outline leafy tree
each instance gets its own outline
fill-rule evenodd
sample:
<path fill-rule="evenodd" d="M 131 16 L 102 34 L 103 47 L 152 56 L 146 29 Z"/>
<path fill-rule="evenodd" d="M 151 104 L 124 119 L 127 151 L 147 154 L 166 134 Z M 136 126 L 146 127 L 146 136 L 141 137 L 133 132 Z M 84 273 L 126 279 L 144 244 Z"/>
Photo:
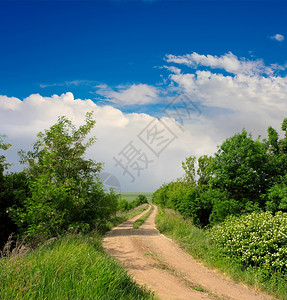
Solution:
<path fill-rule="evenodd" d="M 8 228 L 10 224 L 7 227 L 7 223 L 9 223 L 9 220 L 6 212 L 8 207 L 9 207 L 7 204 L 6 199 L 3 194 L 5 190 L 5 181 L 4 170 L 8 168 L 9 164 L 6 162 L 6 158 L 4 154 L 0 155 L 0 250 L 2 247 L 3 243 L 7 241 L 7 232 L 9 236 L 10 233 Z M 5 143 L 4 144 L 3 138 L 7 137 L 4 135 L 0 135 L 0 150 L 6 151 L 12 145 Z"/>
<path fill-rule="evenodd" d="M 102 167 L 102 163 L 98 163 L 93 160 L 85 158 L 86 149 L 95 143 L 95 137 L 86 138 L 96 123 L 92 118 L 92 113 L 87 113 L 85 123 L 77 128 L 65 117 L 59 117 L 58 122 L 47 130 L 38 134 L 38 139 L 34 144 L 33 150 L 27 153 L 21 152 L 22 162 L 29 165 L 26 171 L 30 178 L 30 183 L 31 197 L 27 198 L 23 204 L 24 208 L 15 208 L 12 212 L 12 217 L 25 234 L 34 238 L 44 239 L 51 236 L 57 236 L 67 230 L 79 231 L 85 231 L 93 229 L 100 220 L 104 219 L 116 211 L 117 203 L 117 198 L 115 194 L 111 193 L 106 196 L 102 185 L 99 181 L 98 174 Z"/>
<path fill-rule="evenodd" d="M 273 127 L 268 128 L 268 139 L 261 141 L 258 137 L 255 141 L 245 130 L 225 140 L 213 157 L 205 155 L 198 158 L 197 183 L 195 179 L 195 156 L 189 156 L 182 164 L 185 174 L 184 179 L 166 184 L 156 191 L 153 196 L 153 202 L 178 211 L 185 217 L 191 217 L 194 224 L 203 227 L 210 224 L 214 225 L 224 221 L 228 215 L 238 215 L 254 211 L 268 210 L 274 213 L 280 210 L 287 213 L 287 118 L 284 118 L 281 128 L 284 133 L 283 139 L 279 139 L 279 135 Z"/>
<path fill-rule="evenodd" d="M 19 230 L 18 226 L 13 221 L 10 217 L 9 214 L 10 207 L 14 206 L 19 208 L 23 207 L 23 203 L 26 198 L 30 196 L 30 194 L 27 175 L 23 172 L 18 173 L 10 173 L 5 175 L 3 183 L 0 189 L 0 250 L 2 245 L 7 241 L 10 234 L 18 234 Z"/>
<path fill-rule="evenodd" d="M 148 203 L 147 197 L 145 195 L 141 194 L 139 194 L 136 199 L 136 206 L 142 205 L 143 204 Z"/>
<path fill-rule="evenodd" d="M 268 178 L 267 157 L 265 144 L 258 140 L 253 140 L 250 133 L 248 135 L 245 129 L 241 133 L 237 134 L 230 138 L 226 139 L 219 148 L 212 163 L 212 167 L 213 177 L 211 181 L 213 188 L 217 188 L 227 193 L 229 199 L 233 199 L 241 203 L 242 209 L 249 208 L 252 210 L 252 205 L 264 206 L 261 202 L 260 195 L 265 193 L 270 184 Z"/>
<path fill-rule="evenodd" d="M 130 210 L 132 208 L 130 204 L 127 199 L 123 198 L 124 199 L 120 199 L 118 202 L 118 206 L 117 210 L 121 212 Z"/>
<path fill-rule="evenodd" d="M 267 193 L 266 210 L 275 213 L 275 212 L 280 211 L 287 212 L 287 174 L 282 180 L 280 183 L 277 183 L 269 189 Z"/>
<path fill-rule="evenodd" d="M 8 168 L 10 164 L 6 162 L 6 157 L 4 155 L 0 155 L 0 180 L 3 179 L 4 174 L 4 170 Z M 9 149 L 12 145 L 7 143 L 4 143 L 3 138 L 7 138 L 6 137 L 5 135 L 0 135 L 0 150 L 4 150 L 5 151 Z"/>
<path fill-rule="evenodd" d="M 186 158 L 184 162 L 182 162 L 182 168 L 183 168 L 185 172 L 184 181 L 185 181 L 189 184 L 195 186 L 196 184 L 196 177 L 195 179 L 196 172 L 195 165 L 196 157 L 194 156 L 190 156 Z"/>
<path fill-rule="evenodd" d="M 267 130 L 268 134 L 268 138 L 267 143 L 268 151 L 273 154 L 278 154 L 279 150 L 278 139 L 278 133 L 276 131 L 273 127 L 269 126 Z"/>
<path fill-rule="evenodd" d="M 198 181 L 198 185 L 207 185 L 212 176 L 211 163 L 213 159 L 213 157 L 205 155 L 204 155 L 198 158 L 198 166 L 197 173 L 199 177 Z"/>

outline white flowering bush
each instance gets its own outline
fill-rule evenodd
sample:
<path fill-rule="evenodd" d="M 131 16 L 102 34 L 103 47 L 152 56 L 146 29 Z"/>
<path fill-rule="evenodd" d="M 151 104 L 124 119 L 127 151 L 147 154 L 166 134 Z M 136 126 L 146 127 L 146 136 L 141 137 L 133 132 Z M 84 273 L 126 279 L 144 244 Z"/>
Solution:
<path fill-rule="evenodd" d="M 269 212 L 254 212 L 247 215 L 243 215 L 239 217 L 231 216 L 226 219 L 223 223 L 212 228 L 211 233 L 212 240 L 222 251 L 225 255 L 235 257 L 240 260 L 244 266 L 248 266 L 263 267 L 266 271 L 273 272 L 278 272 L 287 275 L 287 213 L 277 212 L 274 216 Z"/>

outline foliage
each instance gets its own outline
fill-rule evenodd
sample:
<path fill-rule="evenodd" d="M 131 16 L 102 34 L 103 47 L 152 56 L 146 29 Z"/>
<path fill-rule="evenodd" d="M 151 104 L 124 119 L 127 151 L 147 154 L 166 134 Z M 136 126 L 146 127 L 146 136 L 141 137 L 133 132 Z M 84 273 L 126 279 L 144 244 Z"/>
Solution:
<path fill-rule="evenodd" d="M 264 204 L 260 200 L 260 195 L 265 193 L 270 184 L 268 173 L 266 147 L 260 140 L 253 140 L 250 134 L 243 130 L 242 133 L 236 134 L 222 143 L 212 162 L 212 170 L 213 176 L 211 180 L 211 185 L 214 187 L 227 192 L 229 198 L 241 203 L 241 209 L 244 210 L 246 206 L 251 211 L 257 206 L 263 208 Z"/>
<path fill-rule="evenodd" d="M 160 231 L 180 244 L 186 251 L 206 265 L 216 269 L 229 276 L 237 281 L 242 281 L 246 284 L 264 290 L 268 293 L 276 296 L 276 299 L 287 299 L 286 273 L 284 276 L 280 271 L 270 272 L 264 268 L 252 267 L 244 267 L 240 261 L 240 259 L 235 256 L 229 256 L 226 252 L 222 252 L 222 248 L 216 243 L 212 242 L 210 231 L 201 229 L 193 225 L 191 219 L 185 219 L 178 213 L 169 209 L 159 209 L 159 212 L 156 218 L 156 223 L 157 227 Z M 236 231 L 233 230 L 228 232 L 231 238 L 234 236 L 238 237 L 236 242 L 242 237 L 239 237 Z M 275 223 L 269 229 L 279 238 Z M 266 245 L 270 245 L 274 242 L 271 236 L 271 242 L 267 241 Z M 254 223 L 254 233 L 256 236 L 256 227 Z M 263 230 L 265 238 L 268 232 Z M 225 235 L 223 228 L 220 234 Z M 282 229 L 286 234 L 286 226 Z M 261 223 L 263 228 L 267 225 Z M 261 242 L 259 236 L 257 241 Z M 254 244 L 252 239 L 249 241 Z M 218 239 L 221 238 L 219 233 Z M 238 226 L 240 226 L 240 222 L 238 222 Z M 286 262 L 286 255 L 285 257 L 285 264 Z M 280 217 L 276 220 L 279 221 Z M 277 241 L 280 242 L 278 238 Z"/>
<path fill-rule="evenodd" d="M 4 174 L 4 171 L 7 170 L 10 165 L 6 160 L 6 158 L 4 155 L 0 155 L 0 250 L 12 232 L 15 234 L 18 232 L 18 228 L 16 224 L 12 221 L 8 214 L 9 208 L 14 205 L 21 207 L 21 202 L 29 195 L 29 190 L 27 180 L 27 176 L 22 172 L 18 173 Z M 7 137 L 2 135 L 0 138 L 0 149 L 6 151 L 12 146 L 10 144 L 4 143 L 3 138 Z"/>
<path fill-rule="evenodd" d="M 198 167 L 196 173 L 195 166 L 195 156 L 188 157 L 182 164 L 185 174 L 182 179 L 165 184 L 154 193 L 153 202 L 164 207 L 173 209 L 179 212 L 186 218 L 192 218 L 194 224 L 201 227 L 217 224 L 225 220 L 228 215 L 239 215 L 255 211 L 287 211 L 287 117 L 282 122 L 282 128 L 285 136 L 280 140 L 278 133 L 272 127 L 268 127 L 268 139 L 262 140 L 253 138 L 245 129 L 224 141 L 219 147 L 213 157 L 205 155 L 198 158 Z M 195 173 L 199 176 L 196 182 Z"/>
<path fill-rule="evenodd" d="M 184 162 L 182 162 L 182 167 L 185 172 L 184 181 L 191 185 L 195 185 L 196 181 L 195 177 L 196 173 L 195 165 L 196 159 L 196 157 L 194 156 L 190 156 L 186 158 Z"/>
<path fill-rule="evenodd" d="M 281 182 L 277 183 L 268 190 L 268 192 L 266 196 L 267 199 L 266 204 L 266 210 L 275 213 L 276 211 L 280 211 L 287 212 L 287 175 L 286 175 L 282 178 Z"/>
<path fill-rule="evenodd" d="M 219 246 L 222 252 L 222 253 L 230 257 L 236 257 L 246 267 L 259 267 L 271 274 L 277 272 L 285 275 L 287 280 L 287 263 L 286 259 L 287 255 L 287 213 L 277 212 L 274 216 L 269 212 L 264 212 L 258 213 L 254 212 L 252 213 L 238 217 L 232 216 L 228 217 L 221 225 L 213 227 L 211 231 L 212 239 L 218 248 Z"/>
<path fill-rule="evenodd" d="M 211 156 L 204 155 L 198 158 L 198 166 L 197 173 L 199 177 L 198 180 L 198 185 L 208 185 L 209 182 L 212 176 L 211 164 L 213 160 L 213 157 Z"/>
<path fill-rule="evenodd" d="M 135 200 L 139 194 L 145 195 L 147 198 L 149 202 L 152 198 L 153 193 L 151 192 L 122 192 L 120 193 L 120 197 L 121 199 L 125 199 L 129 202 L 131 202 Z"/>
<path fill-rule="evenodd" d="M 143 204 L 148 203 L 147 197 L 145 195 L 141 194 L 139 194 L 136 199 L 130 202 L 128 201 L 124 198 L 119 200 L 118 202 L 118 206 L 117 210 L 122 212 L 125 211 L 133 209 Z"/>
<path fill-rule="evenodd" d="M 28 183 L 28 178 L 24 172 L 17 173 L 10 173 L 3 176 L 3 180 L 0 186 L 0 250 L 4 244 L 7 240 L 10 234 L 13 233 L 14 235 L 18 233 L 18 226 L 11 219 L 9 215 L 9 211 L 10 207 L 15 206 L 21 208 L 26 198 L 30 196 L 30 193 Z"/>
<path fill-rule="evenodd" d="M 6 162 L 6 157 L 4 155 L 0 155 L 0 177 L 1 179 L 3 177 L 3 173 L 5 169 L 7 169 L 10 164 Z M 5 135 L 0 135 L 0 150 L 4 150 L 4 151 L 8 150 L 11 146 L 11 144 L 5 143 L 4 144 L 3 138 L 7 138 L 6 137 Z"/>
<path fill-rule="evenodd" d="M 147 203 L 148 203 L 147 197 L 145 195 L 141 194 L 139 194 L 136 199 L 137 206 Z"/>
<path fill-rule="evenodd" d="M 49 237 L 59 235 L 68 230 L 75 232 L 81 231 L 86 232 L 91 230 L 96 227 L 99 222 L 116 212 L 117 202 L 117 196 L 112 192 L 106 195 L 102 185 L 99 181 L 97 176 L 102 167 L 102 163 L 97 163 L 93 160 L 85 158 L 85 153 L 87 148 L 94 144 L 96 138 L 92 137 L 86 140 L 96 122 L 92 118 L 92 113 L 87 113 L 85 123 L 77 128 L 65 117 L 59 117 L 58 122 L 47 130 L 38 134 L 38 139 L 34 144 L 33 150 L 26 153 L 21 153 L 22 163 L 28 163 L 29 166 L 26 171 L 29 177 L 29 184 L 31 196 L 23 201 L 23 208 L 16 207 L 11 210 L 11 215 L 16 224 L 21 228 L 22 232 L 30 237 L 40 239 L 45 239 Z"/>
<path fill-rule="evenodd" d="M 123 268 L 106 254 L 103 251 L 99 239 L 96 235 L 72 236 L 66 236 L 57 241 L 37 249 L 29 254 L 23 256 L 10 259 L 0 259 L 0 299 L 100 299 L 154 299 L 153 294 L 151 292 L 135 283 Z"/>

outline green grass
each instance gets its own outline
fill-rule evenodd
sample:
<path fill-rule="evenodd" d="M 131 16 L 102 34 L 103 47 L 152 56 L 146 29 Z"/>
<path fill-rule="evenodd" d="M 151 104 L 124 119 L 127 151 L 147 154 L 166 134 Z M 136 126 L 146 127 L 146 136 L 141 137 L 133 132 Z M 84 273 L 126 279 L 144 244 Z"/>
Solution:
<path fill-rule="evenodd" d="M 100 299 L 104 300 L 131 299 L 155 299 L 152 293 L 143 287 L 136 284 L 123 268 L 103 251 L 101 244 L 100 236 L 96 234 L 91 235 L 67 235 L 58 240 L 29 252 L 25 255 L 20 255 L 8 258 L 0 258 L 0 300 L 25 299 L 29 300 L 38 299 Z M 144 205 L 131 211 L 122 214 L 116 217 L 103 226 L 100 231 L 102 233 L 142 212 L 147 209 L 148 205 Z"/>
<path fill-rule="evenodd" d="M 38 299 L 116 299 L 154 299 L 151 292 L 135 283 L 127 273 L 124 268 L 103 252 L 99 237 L 95 235 L 77 236 L 66 236 L 55 242 L 37 249 L 23 256 L 5 259 L 0 259 L 0 299 L 25 299 L 29 300 Z"/>
<path fill-rule="evenodd" d="M 153 193 L 147 192 L 128 192 L 126 193 L 121 193 L 121 197 L 122 199 L 126 199 L 129 203 L 130 202 L 134 201 L 137 197 L 137 196 L 141 194 L 146 196 L 149 202 L 153 199 L 152 198 Z"/>
<path fill-rule="evenodd" d="M 159 212 L 156 218 L 157 229 L 174 240 L 183 248 L 195 258 L 199 260 L 209 267 L 215 268 L 236 281 L 240 281 L 254 288 L 265 291 L 269 294 L 274 296 L 278 299 L 287 299 L 287 288 L 286 281 L 282 277 L 275 274 L 271 278 L 261 269 L 249 268 L 247 269 L 243 267 L 239 260 L 222 255 L 219 248 L 212 243 L 211 238 L 208 231 L 195 227 L 190 220 L 184 220 L 181 215 L 171 210 L 165 209 L 159 209 Z"/>
<path fill-rule="evenodd" d="M 138 229 L 147 219 L 150 216 L 154 209 L 154 206 L 151 206 L 148 212 L 143 215 L 143 216 L 138 219 L 133 223 L 133 227 L 134 229 Z"/>

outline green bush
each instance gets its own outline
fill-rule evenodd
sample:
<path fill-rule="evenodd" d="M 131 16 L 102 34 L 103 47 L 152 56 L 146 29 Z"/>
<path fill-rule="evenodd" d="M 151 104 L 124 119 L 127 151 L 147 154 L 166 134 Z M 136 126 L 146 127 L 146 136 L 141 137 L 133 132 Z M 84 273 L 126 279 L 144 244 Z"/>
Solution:
<path fill-rule="evenodd" d="M 274 216 L 269 212 L 262 212 L 260 213 L 254 212 L 250 214 L 239 216 L 241 217 L 229 216 L 225 221 L 225 222 L 212 228 L 211 233 L 213 242 L 219 247 L 225 255 L 237 258 L 245 267 L 260 267 L 270 273 L 278 272 L 287 276 L 287 214 L 282 212 L 277 212 Z"/>
<path fill-rule="evenodd" d="M 143 194 L 139 194 L 135 200 L 135 205 L 138 206 L 143 204 L 148 203 L 147 197 L 144 195 Z"/>
<path fill-rule="evenodd" d="M 124 198 L 125 199 L 121 199 L 118 201 L 118 205 L 117 210 L 122 212 L 125 211 L 129 210 L 130 208 L 129 202 Z"/>

